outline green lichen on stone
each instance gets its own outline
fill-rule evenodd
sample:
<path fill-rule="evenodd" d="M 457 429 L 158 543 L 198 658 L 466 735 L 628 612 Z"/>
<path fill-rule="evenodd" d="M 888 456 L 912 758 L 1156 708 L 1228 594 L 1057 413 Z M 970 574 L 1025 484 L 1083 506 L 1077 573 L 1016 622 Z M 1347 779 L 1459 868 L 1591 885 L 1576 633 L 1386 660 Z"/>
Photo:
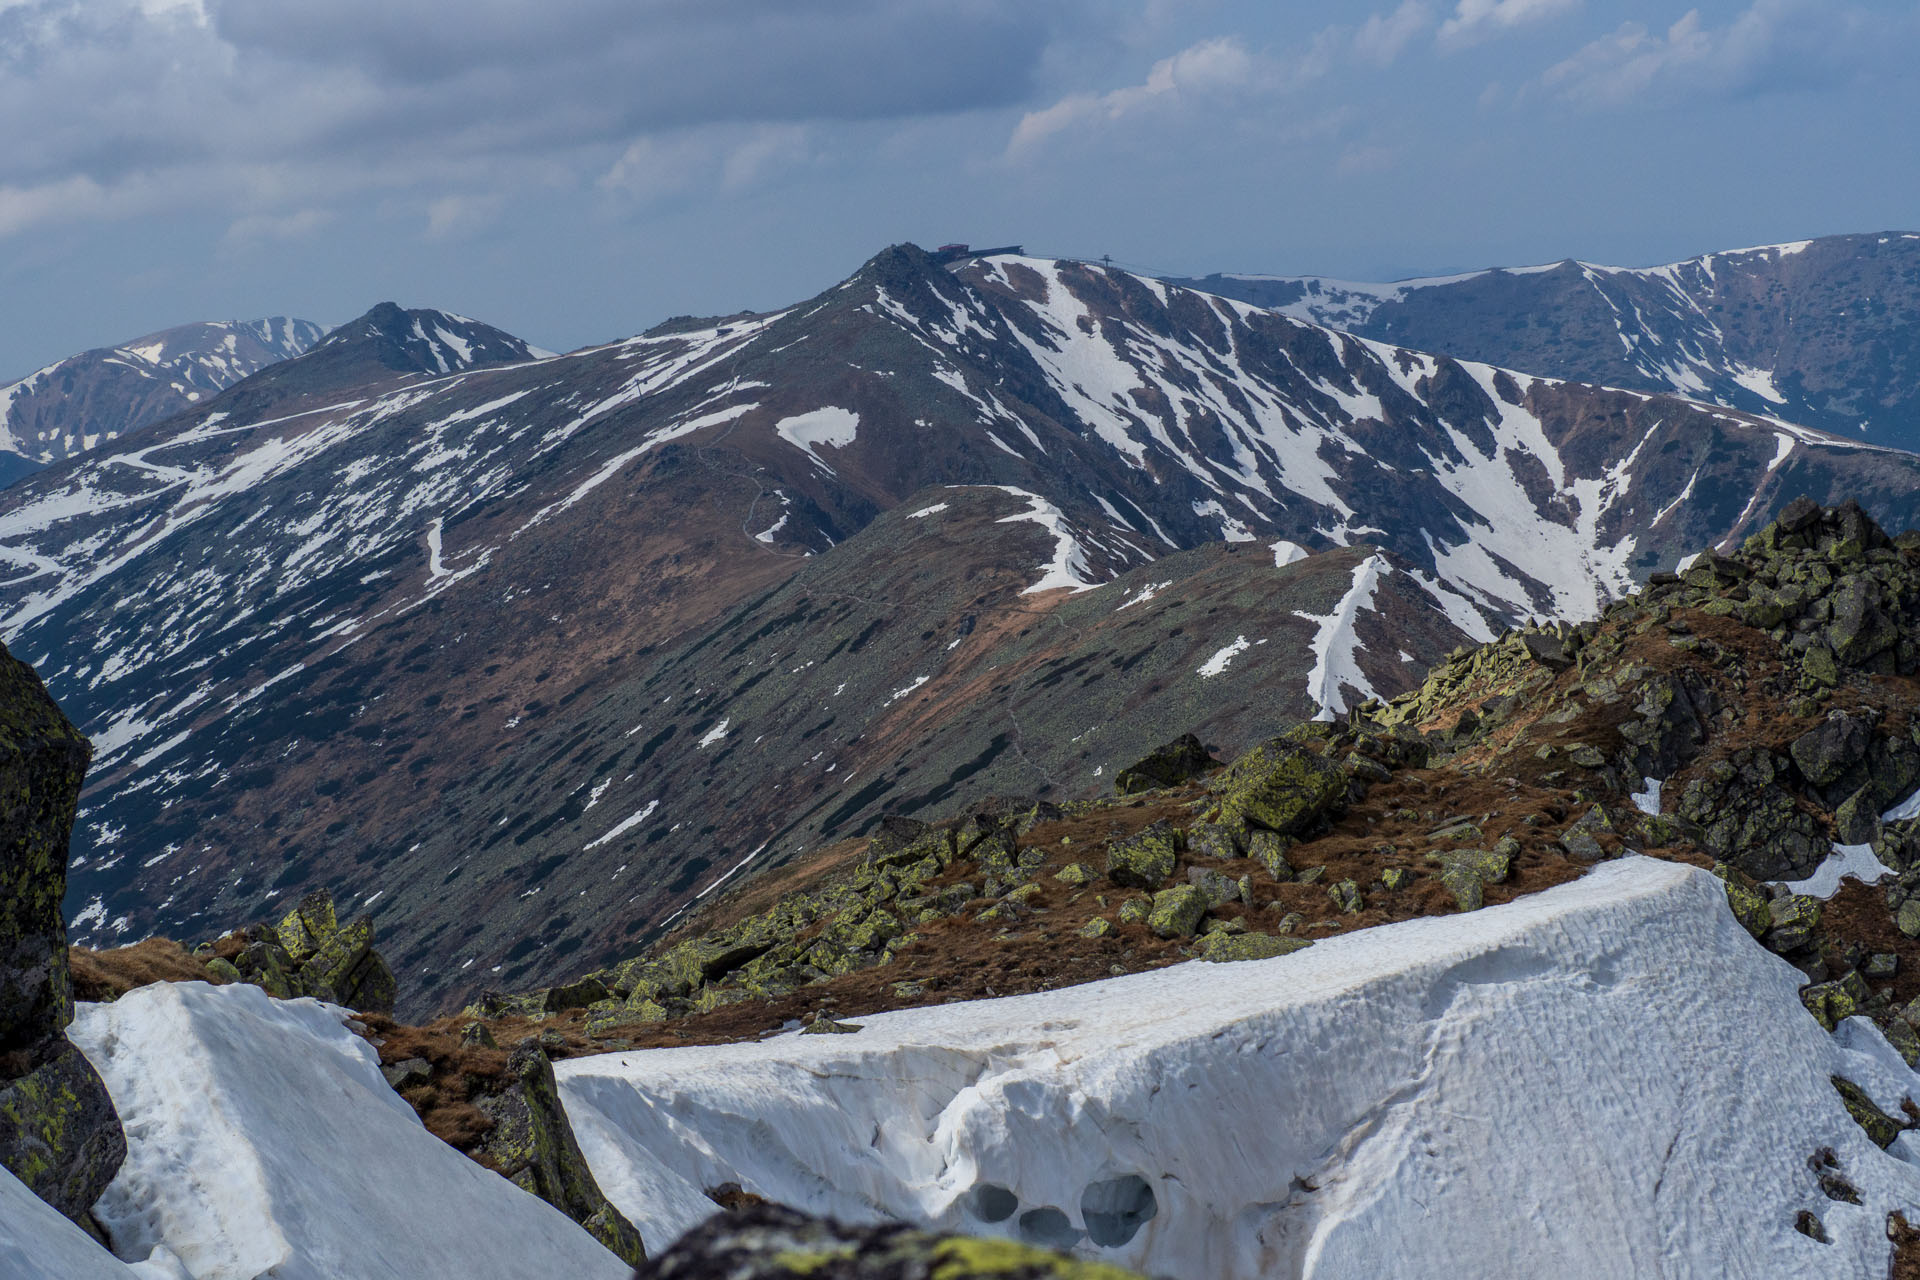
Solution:
<path fill-rule="evenodd" d="M 646 1257 L 640 1234 L 602 1194 L 567 1122 L 550 1061 L 536 1040 L 528 1040 L 514 1050 L 508 1061 L 508 1083 L 499 1093 L 476 1099 L 476 1105 L 494 1121 L 480 1150 L 512 1183 L 548 1202 L 589 1231 L 616 1256 L 637 1267 Z"/>
<path fill-rule="evenodd" d="M 1133 897 L 1124 901 L 1118 911 L 1118 919 L 1121 924 L 1138 924 L 1146 922 L 1152 911 L 1152 903 L 1146 898 Z"/>
<path fill-rule="evenodd" d="M 1344 879 L 1329 887 L 1328 894 L 1336 909 L 1346 914 L 1357 914 L 1364 909 L 1364 901 L 1359 884 L 1351 879 Z"/>
<path fill-rule="evenodd" d="M 1096 939 L 1108 936 L 1113 930 L 1112 924 L 1103 917 L 1094 917 L 1081 927 L 1077 932 L 1080 937 L 1091 939 Z"/>
<path fill-rule="evenodd" d="M 1208 907 L 1207 897 L 1203 891 L 1192 885 L 1182 885 L 1161 891 L 1154 896 L 1152 908 L 1147 921 L 1149 929 L 1157 936 L 1169 939 L 1193 935 Z"/>
<path fill-rule="evenodd" d="M 1120 887 L 1155 890 L 1173 874 L 1177 858 L 1177 832 L 1163 819 L 1129 836 L 1109 843 L 1105 868 L 1109 879 Z"/>
<path fill-rule="evenodd" d="M 1289 937 L 1278 937 L 1262 933 L 1236 933 L 1210 933 L 1200 942 L 1201 959 L 1214 962 L 1232 962 L 1258 960 L 1289 954 L 1312 945 L 1311 940 Z"/>
<path fill-rule="evenodd" d="M 1724 883 L 1730 909 L 1739 923 L 1754 937 L 1761 937 L 1773 926 L 1769 900 L 1752 879 L 1727 863 L 1717 861 L 1711 872 Z"/>
<path fill-rule="evenodd" d="M 1232 763 L 1215 784 L 1220 820 L 1230 825 L 1244 824 L 1290 836 L 1304 835 L 1344 802 L 1349 784 L 1340 769 L 1315 752 L 1284 738 L 1275 738 L 1252 749 Z"/>
<path fill-rule="evenodd" d="M 1897 1137 L 1910 1126 L 1895 1119 L 1882 1110 L 1856 1083 L 1844 1077 L 1833 1075 L 1830 1079 L 1848 1113 L 1876 1145 L 1884 1149 L 1890 1146 Z"/>
<path fill-rule="evenodd" d="M 1084 863 L 1076 862 L 1070 864 L 1055 874 L 1054 879 L 1069 886 L 1080 887 L 1093 883 L 1098 874 Z"/>
<path fill-rule="evenodd" d="M 1398 867 L 1391 867 L 1382 872 L 1381 883 L 1389 892 L 1398 892 L 1411 883 L 1414 878 L 1413 874 L 1409 869 Z"/>

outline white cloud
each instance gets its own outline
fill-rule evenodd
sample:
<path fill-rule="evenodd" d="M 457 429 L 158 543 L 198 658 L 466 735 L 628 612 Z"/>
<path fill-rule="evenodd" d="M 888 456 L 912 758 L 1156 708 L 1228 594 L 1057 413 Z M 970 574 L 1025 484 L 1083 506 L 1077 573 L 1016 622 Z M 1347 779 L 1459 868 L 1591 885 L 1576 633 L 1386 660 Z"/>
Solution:
<path fill-rule="evenodd" d="M 329 210 L 309 208 L 282 214 L 252 214 L 236 219 L 229 227 L 224 238 L 231 245 L 247 245 L 274 241 L 287 242 L 305 239 L 334 221 L 334 214 Z"/>
<path fill-rule="evenodd" d="M 1513 28 L 1546 21 L 1572 12 L 1580 7 L 1581 0 L 1458 0 L 1455 12 L 1440 27 L 1437 39 L 1443 47 L 1462 47 L 1478 43 Z"/>
<path fill-rule="evenodd" d="M 1854 7 L 1810 0 L 1758 0 L 1724 27 L 1708 27 L 1698 10 L 1691 10 L 1661 33 L 1629 22 L 1546 71 L 1539 84 L 1547 91 L 1581 107 L 1602 108 L 1663 103 L 1684 97 L 1729 96 L 1807 87 L 1847 79 L 1881 62 L 1915 34 L 1913 19 L 1880 19 Z"/>
<path fill-rule="evenodd" d="M 1433 24 L 1433 12 L 1426 0 L 1407 0 L 1390 14 L 1374 14 L 1354 33 L 1353 44 L 1356 55 L 1365 61 L 1384 67 L 1392 64 L 1413 40 L 1425 32 Z"/>
<path fill-rule="evenodd" d="M 803 165 L 812 159 L 811 133 L 805 126 L 780 124 L 752 126 L 722 125 L 636 137 L 595 184 L 601 189 L 645 204 L 708 189 L 735 194 L 770 180 L 780 171 Z"/>
<path fill-rule="evenodd" d="M 1247 87 L 1256 75 L 1256 61 L 1236 36 L 1203 41 L 1153 65 L 1144 83 L 1097 94 L 1086 93 L 1069 96 L 1040 111 L 1027 113 L 1015 128 L 1007 150 L 1011 153 L 1027 152 L 1052 135 L 1092 123 L 1120 121 L 1148 109 L 1174 105 Z"/>

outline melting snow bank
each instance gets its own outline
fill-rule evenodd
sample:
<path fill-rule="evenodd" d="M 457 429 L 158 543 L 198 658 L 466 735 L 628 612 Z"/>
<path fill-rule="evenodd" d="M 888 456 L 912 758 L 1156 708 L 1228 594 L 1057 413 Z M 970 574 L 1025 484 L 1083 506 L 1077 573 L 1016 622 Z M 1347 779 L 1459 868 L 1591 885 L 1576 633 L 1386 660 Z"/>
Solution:
<path fill-rule="evenodd" d="M 1308 694 L 1320 708 L 1314 719 L 1330 721 L 1347 709 L 1345 690 L 1350 688 L 1368 699 L 1378 696 L 1357 661 L 1364 648 L 1355 629 L 1360 612 L 1374 609 L 1374 598 L 1380 579 L 1393 571 L 1383 556 L 1373 554 L 1354 568 L 1351 586 L 1330 615 L 1318 616 L 1296 611 L 1294 615 L 1316 624 L 1318 628 L 1312 647 L 1316 662 L 1308 677 Z"/>
<path fill-rule="evenodd" d="M 374 1049 L 342 1027 L 340 1012 L 313 1000 L 275 1001 L 253 986 L 161 983 L 135 990 L 111 1005 L 82 1005 L 70 1035 L 103 1076 L 127 1132 L 129 1157 L 95 1210 L 122 1257 L 141 1259 L 170 1250 L 194 1280 L 342 1280 L 420 1280 L 425 1276 L 512 1280 L 545 1275 L 622 1280 L 630 1270 L 565 1216 L 434 1138 L 382 1078 Z M 0 1199 L 0 1239 L 13 1224 L 10 1206 Z M 121 1271 L 140 1277 L 170 1276 L 157 1265 Z M 77 1268 L 64 1276 L 114 1275 Z"/>
<path fill-rule="evenodd" d="M 1799 972 L 1754 944 L 1730 915 L 1720 883 L 1688 866 L 1634 857 L 1600 866 L 1582 880 L 1500 907 L 1349 933 L 1288 957 L 1222 966 L 1196 963 L 1035 995 L 874 1015 L 855 1033 L 581 1058 L 556 1064 L 566 1106 L 597 1181 L 655 1249 L 714 1211 L 699 1189 L 731 1181 L 774 1199 L 859 1222 L 885 1216 L 984 1234 L 1023 1236 L 1154 1273 L 1215 1279 L 1384 1275 L 1569 1276 L 1886 1276 L 1888 1211 L 1920 1205 L 1920 1171 L 1906 1163 L 1909 1137 L 1882 1153 L 1847 1114 L 1829 1076 L 1849 1077 L 1891 1111 L 1920 1081 L 1861 1020 L 1829 1037 L 1798 1003 Z M 1864 1204 L 1824 1198 L 1807 1160 L 1830 1147 Z M 1793 1229 L 1800 1210 L 1817 1212 L 1835 1243 L 1822 1245 Z"/>
<path fill-rule="evenodd" d="M 1787 882 L 1787 887 L 1795 893 L 1829 900 L 1838 892 L 1842 877 L 1855 879 L 1866 885 L 1873 885 L 1897 873 L 1875 855 L 1871 844 L 1850 845 L 1833 843 L 1832 852 L 1808 879 Z M 1882 815 L 1882 822 L 1904 821 L 1920 815 L 1920 790 Z"/>
<path fill-rule="evenodd" d="M 1090 580 L 1085 550 L 1077 540 L 1063 513 L 1050 502 L 1030 492 L 1009 486 L 989 486 L 1026 500 L 1031 504 L 1028 511 L 999 519 L 995 523 L 1010 523 L 1028 521 L 1039 524 L 1055 537 L 1056 547 L 1054 559 L 1043 567 L 1043 577 L 1025 589 L 1022 594 L 1032 594 L 1066 587 L 1076 592 L 1094 589 L 1099 584 Z"/>

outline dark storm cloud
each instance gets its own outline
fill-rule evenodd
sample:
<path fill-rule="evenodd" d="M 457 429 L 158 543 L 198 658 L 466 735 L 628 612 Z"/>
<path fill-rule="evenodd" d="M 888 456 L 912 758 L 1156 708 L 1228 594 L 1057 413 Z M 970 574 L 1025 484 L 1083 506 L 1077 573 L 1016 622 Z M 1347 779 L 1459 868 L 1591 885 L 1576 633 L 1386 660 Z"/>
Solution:
<path fill-rule="evenodd" d="M 103 183 L 201 160 L 229 164 L 499 153 L 625 140 L 638 133 L 721 122 L 784 122 L 905 117 L 1004 105 L 1026 98 L 1051 24 L 1019 0 L 704 0 L 471 1 L 455 6 L 427 0 L 337 0 L 323 5 L 256 0 L 0 0 L 0 116 L 35 124 L 0 137 L 0 187 L 83 177 Z"/>
<path fill-rule="evenodd" d="M 208 0 L 213 29 L 237 49 L 271 54 L 290 62 L 356 70 L 400 92 L 470 84 L 509 89 L 528 110 L 563 103 L 617 131 L 729 120 L 859 119 L 1003 105 L 1024 97 L 1048 33 L 1038 6 L 1019 0 L 601 0 L 532 4 L 517 0 L 472 0 L 453 9 L 437 0 L 341 0 L 325 5 L 288 5 L 282 0 Z"/>

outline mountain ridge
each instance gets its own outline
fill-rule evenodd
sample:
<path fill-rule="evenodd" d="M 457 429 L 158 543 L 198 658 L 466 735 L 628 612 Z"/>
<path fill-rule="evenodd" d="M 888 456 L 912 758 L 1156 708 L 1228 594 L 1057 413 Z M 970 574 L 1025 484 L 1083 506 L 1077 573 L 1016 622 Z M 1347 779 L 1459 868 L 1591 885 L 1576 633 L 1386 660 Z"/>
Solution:
<path fill-rule="evenodd" d="M 1367 341 L 1117 271 L 1010 256 L 948 269 L 914 246 L 894 246 L 824 294 L 782 311 L 666 330 L 561 356 L 440 371 L 329 374 L 325 349 L 265 371 L 209 404 L 0 493 L 3 628 L 99 745 L 68 899 L 79 939 L 95 943 L 250 914 L 321 883 L 388 913 L 403 989 L 432 1004 L 496 981 L 525 982 L 648 933 L 750 856 L 776 864 L 871 825 L 889 805 L 936 793 L 957 771 L 1029 790 L 1053 776 L 1064 793 L 1206 716 L 1195 708 L 1238 681 L 1237 701 L 1306 716 L 1399 688 L 1449 648 L 1536 615 L 1589 616 L 1635 581 L 1766 519 L 1798 493 L 1855 493 L 1891 522 L 1914 522 L 1920 458 L 1712 406 L 1553 381 Z M 1138 650 L 1165 646 L 1165 684 L 1103 704 L 1111 738 L 1023 761 L 1016 745 L 1030 700 L 1050 722 Z M 1246 546 L 1191 561 L 1244 602 L 1214 616 L 1155 562 L 1224 541 Z M 1164 596 L 1097 617 L 1100 592 L 1031 592 L 1122 578 Z M 906 774 L 874 777 L 878 747 L 919 709 L 947 708 L 907 736 Z M 1366 640 L 1352 666 L 1313 651 L 1345 616 Z M 746 783 L 766 773 L 805 779 L 804 803 Z M 1387 652 L 1364 601 L 1418 641 Z M 1272 635 L 1246 621 L 1260 600 L 1287 600 Z M 863 578 L 930 602 L 919 610 L 875 598 Z M 1364 584 L 1362 542 L 1398 559 Z M 1288 569 L 1286 546 L 1337 557 Z M 916 540 L 946 537 L 937 556 L 902 555 Z M 705 786 L 735 797 L 718 813 L 698 801 Z M 951 511 L 910 520 L 904 502 Z M 1246 746 L 1244 722 L 1220 746 Z"/>
<path fill-rule="evenodd" d="M 1828 237 L 1712 253 L 1655 267 L 1625 268 L 1568 259 L 1549 264 L 1368 284 L 1313 277 L 1215 275 L 1172 282 L 1229 296 L 1369 338 L 1422 347 L 1548 376 L 1631 389 L 1671 393 L 1913 450 L 1920 445 L 1920 401 L 1912 390 L 1920 369 L 1920 327 L 1910 318 L 1920 303 L 1920 233 L 1892 231 Z"/>

